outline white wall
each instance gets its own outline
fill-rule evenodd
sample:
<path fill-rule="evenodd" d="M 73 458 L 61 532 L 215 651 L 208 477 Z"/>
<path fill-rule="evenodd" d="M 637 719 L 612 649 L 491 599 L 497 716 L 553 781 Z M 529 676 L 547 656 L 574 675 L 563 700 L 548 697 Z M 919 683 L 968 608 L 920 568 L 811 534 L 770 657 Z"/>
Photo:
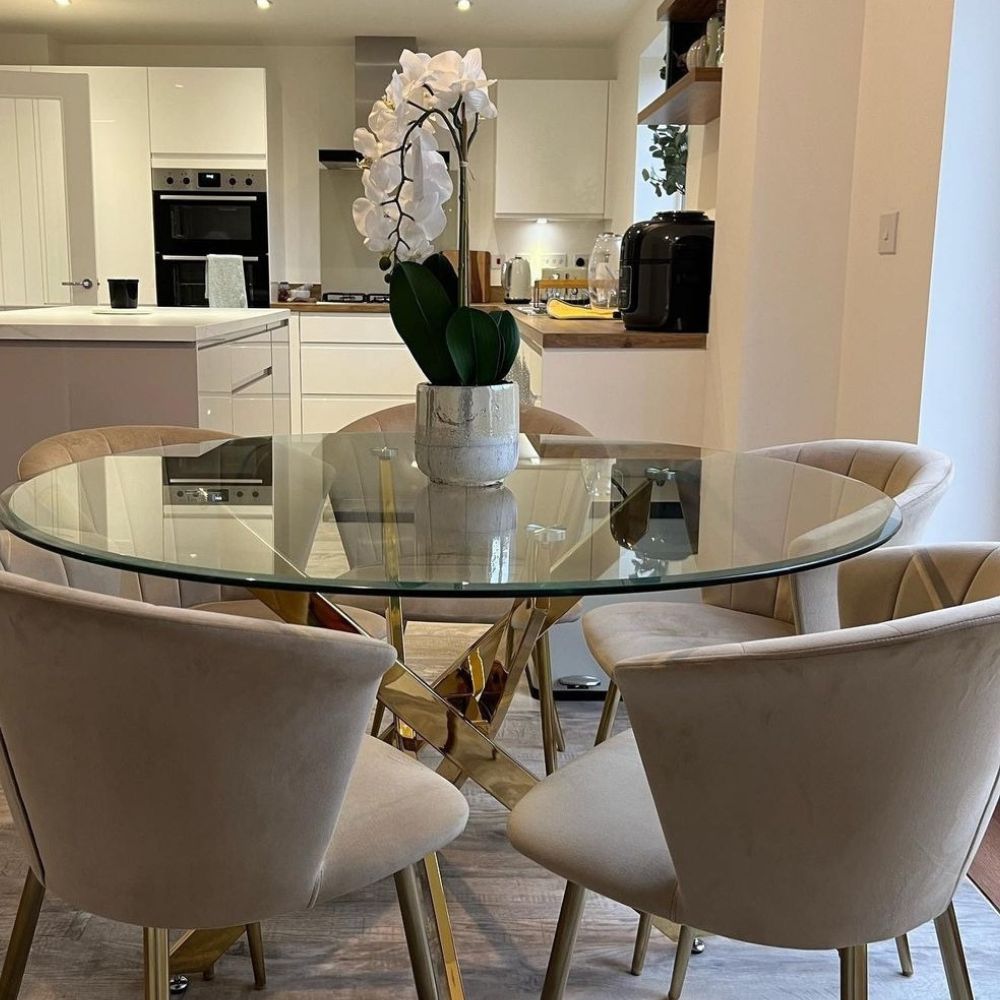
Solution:
<path fill-rule="evenodd" d="M 0 32 L 0 65 L 22 65 L 45 64 L 58 61 L 59 47 L 57 42 L 44 34 Z"/>
<path fill-rule="evenodd" d="M 930 311 L 924 355 L 919 442 L 947 452 L 956 463 L 956 478 L 933 520 L 929 533 L 933 540 L 1000 539 L 1000 305 L 1000 121 L 992 102 L 1000 92 L 1000 9 L 994 0 L 956 0 L 931 280 Z"/>
<path fill-rule="evenodd" d="M 705 439 L 708 444 L 736 448 L 829 436 L 836 418 L 847 245 L 864 10 L 859 0 L 813 0 L 790 16 L 788 0 L 746 0 L 729 8 L 722 122 L 719 143 L 719 180 L 713 299 L 705 415 Z"/>
<path fill-rule="evenodd" d="M 850 224 L 840 384 L 836 428 L 838 436 L 916 440 L 919 415 L 942 134 L 947 86 L 953 0 L 935 0 L 922 4 L 917 17 L 909 0 L 879 0 L 866 4 Z M 877 254 L 879 214 L 900 211 L 898 251 L 894 256 Z"/>
<path fill-rule="evenodd" d="M 640 0 L 615 43 L 613 52 L 614 66 L 609 102 L 609 115 L 606 210 L 614 232 L 622 233 L 634 221 L 637 139 L 636 113 L 640 107 L 642 88 L 641 60 L 664 34 L 664 25 L 657 21 L 658 0 Z"/>

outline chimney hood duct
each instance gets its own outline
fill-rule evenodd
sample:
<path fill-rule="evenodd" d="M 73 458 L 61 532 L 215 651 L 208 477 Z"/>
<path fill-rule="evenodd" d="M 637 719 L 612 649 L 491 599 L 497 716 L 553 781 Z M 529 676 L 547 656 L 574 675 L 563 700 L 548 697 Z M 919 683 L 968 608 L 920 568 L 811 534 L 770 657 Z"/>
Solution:
<path fill-rule="evenodd" d="M 382 97 L 394 71 L 398 68 L 400 54 L 404 49 L 417 50 L 416 37 L 396 36 L 357 36 L 355 40 L 354 83 L 355 128 L 367 127 L 368 118 L 373 104 Z M 343 149 L 320 149 L 319 154 L 320 164 L 328 169 L 356 168 L 361 156 L 352 148 Z"/>

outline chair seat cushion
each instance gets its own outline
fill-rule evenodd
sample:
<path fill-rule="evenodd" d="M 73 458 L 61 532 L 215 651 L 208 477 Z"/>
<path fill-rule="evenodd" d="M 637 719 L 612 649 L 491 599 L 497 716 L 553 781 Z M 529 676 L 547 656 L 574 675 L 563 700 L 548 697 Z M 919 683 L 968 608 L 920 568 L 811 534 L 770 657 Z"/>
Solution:
<path fill-rule="evenodd" d="M 603 669 L 610 675 L 617 664 L 626 659 L 649 656 L 680 649 L 793 635 L 795 626 L 766 616 L 751 614 L 705 604 L 691 604 L 676 602 L 628 602 L 601 607 L 587 613 L 583 619 L 583 631 L 591 653 Z"/>
<path fill-rule="evenodd" d="M 384 878 L 446 846 L 464 830 L 468 817 L 468 804 L 460 791 L 429 768 L 378 739 L 365 736 L 318 883 L 316 903 L 333 899 Z"/>
<path fill-rule="evenodd" d="M 677 879 L 632 732 L 625 731 L 563 767 L 530 790 L 512 810 L 507 831 L 514 848 L 561 877 L 638 910 L 673 919 Z"/>
<path fill-rule="evenodd" d="M 229 615 L 281 622 L 280 616 L 268 606 L 255 598 L 238 600 L 211 602 L 198 605 L 194 609 Z M 372 638 L 384 639 L 388 633 L 384 617 L 367 611 L 356 609 L 351 616 Z"/>

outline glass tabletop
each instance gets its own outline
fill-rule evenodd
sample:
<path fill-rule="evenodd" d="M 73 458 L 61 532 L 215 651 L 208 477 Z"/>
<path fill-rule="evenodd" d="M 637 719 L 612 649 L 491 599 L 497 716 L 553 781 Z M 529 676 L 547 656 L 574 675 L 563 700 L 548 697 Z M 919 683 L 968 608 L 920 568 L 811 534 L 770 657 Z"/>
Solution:
<path fill-rule="evenodd" d="M 884 544 L 898 529 L 901 517 L 894 501 L 870 486 L 829 472 L 750 453 L 727 453 L 666 444 L 635 444 L 580 438 L 522 436 L 520 464 L 501 487 L 460 488 L 431 484 L 416 468 L 412 434 L 335 434 L 213 441 L 93 459 L 56 469 L 8 489 L 0 498 L 0 521 L 15 534 L 44 547 L 91 562 L 176 578 L 335 594 L 475 596 L 584 595 L 664 590 L 748 580 L 826 565 Z"/>

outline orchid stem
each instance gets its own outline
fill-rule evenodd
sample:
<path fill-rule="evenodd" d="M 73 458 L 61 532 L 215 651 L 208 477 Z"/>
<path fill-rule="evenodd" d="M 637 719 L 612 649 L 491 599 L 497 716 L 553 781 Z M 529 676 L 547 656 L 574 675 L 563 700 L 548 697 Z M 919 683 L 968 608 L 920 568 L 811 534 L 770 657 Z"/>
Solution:
<path fill-rule="evenodd" d="M 470 139 L 468 124 L 463 108 L 459 133 L 459 191 L 458 214 L 459 263 L 458 268 L 459 290 L 459 305 L 465 307 L 470 305 L 471 291 L 468 204 L 467 200 L 468 168 L 468 158 Z"/>

